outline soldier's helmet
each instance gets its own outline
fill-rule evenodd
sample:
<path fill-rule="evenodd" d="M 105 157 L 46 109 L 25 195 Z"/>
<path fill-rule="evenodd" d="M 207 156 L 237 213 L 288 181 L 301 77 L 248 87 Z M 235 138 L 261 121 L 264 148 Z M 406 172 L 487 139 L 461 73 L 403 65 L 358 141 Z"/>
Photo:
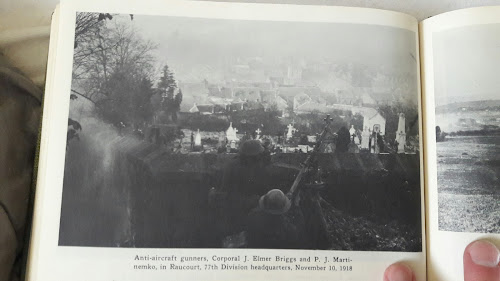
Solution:
<path fill-rule="evenodd" d="M 277 189 L 272 189 L 266 194 L 261 197 L 259 201 L 259 205 L 262 210 L 269 213 L 278 215 L 286 213 L 289 209 L 291 205 L 291 201 L 281 190 Z"/>
<path fill-rule="evenodd" d="M 240 154 L 246 156 L 256 156 L 260 154 L 264 151 L 264 148 L 259 140 L 246 140 L 241 146 L 240 150 Z"/>

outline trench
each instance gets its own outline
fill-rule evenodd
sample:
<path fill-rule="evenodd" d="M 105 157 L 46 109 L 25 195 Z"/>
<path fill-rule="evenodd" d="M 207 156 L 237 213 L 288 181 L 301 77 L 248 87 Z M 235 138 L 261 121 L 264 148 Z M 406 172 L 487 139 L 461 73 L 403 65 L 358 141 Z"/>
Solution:
<path fill-rule="evenodd" d="M 211 246 L 211 227 L 217 218 L 210 215 L 207 201 L 208 189 L 220 185 L 224 164 L 236 154 L 173 154 L 164 148 L 126 136 L 102 133 L 91 137 L 83 137 L 68 146 L 65 167 L 59 245 L 77 246 L 185 248 L 202 248 Z M 399 224 L 408 225 L 412 228 L 411 239 L 421 237 L 421 228 L 419 156 L 415 154 L 360 154 L 334 153 L 318 155 L 318 161 L 326 186 L 320 195 L 336 210 L 353 218 L 364 217 L 378 225 Z M 291 186 L 297 172 L 293 167 L 297 167 L 306 158 L 305 154 L 293 153 L 272 155 L 272 164 L 277 167 L 270 184 L 285 191 Z"/>

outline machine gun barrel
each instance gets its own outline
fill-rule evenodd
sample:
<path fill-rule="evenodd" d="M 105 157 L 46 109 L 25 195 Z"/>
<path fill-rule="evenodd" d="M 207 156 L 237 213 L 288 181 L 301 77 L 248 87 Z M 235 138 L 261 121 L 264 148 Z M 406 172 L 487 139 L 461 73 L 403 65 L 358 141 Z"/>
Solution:
<path fill-rule="evenodd" d="M 301 168 L 294 181 L 290 189 L 287 194 L 287 195 L 290 199 L 294 198 L 297 192 L 303 176 L 306 174 L 310 166 L 315 159 L 320 148 L 321 144 L 329 129 L 330 121 L 331 120 L 329 114 L 326 119 L 325 118 L 326 124 L 324 128 L 317 141 L 313 150 L 307 157 L 305 161 L 301 163 Z"/>

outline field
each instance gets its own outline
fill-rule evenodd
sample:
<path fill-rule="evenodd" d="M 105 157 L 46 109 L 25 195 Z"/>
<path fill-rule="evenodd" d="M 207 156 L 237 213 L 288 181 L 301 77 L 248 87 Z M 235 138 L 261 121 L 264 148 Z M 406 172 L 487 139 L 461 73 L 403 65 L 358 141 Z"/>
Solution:
<path fill-rule="evenodd" d="M 439 216 L 439 229 L 447 231 L 489 233 L 500 233 L 500 184 L 499 180 L 500 174 L 500 136 L 469 136 L 467 137 L 448 137 L 446 141 L 437 143 L 437 164 Z"/>

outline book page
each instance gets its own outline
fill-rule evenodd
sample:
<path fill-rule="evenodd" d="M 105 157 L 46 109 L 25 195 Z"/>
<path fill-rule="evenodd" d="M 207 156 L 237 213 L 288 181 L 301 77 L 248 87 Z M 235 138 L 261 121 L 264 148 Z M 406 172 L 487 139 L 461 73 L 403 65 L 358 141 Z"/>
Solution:
<path fill-rule="evenodd" d="M 424 21 L 421 25 L 424 83 L 424 112 L 426 159 L 426 192 L 427 212 L 428 276 L 429 280 L 463 280 L 463 252 L 467 244 L 477 239 L 486 239 L 500 246 L 500 180 L 499 152 L 500 128 L 500 105 L 499 84 L 497 76 L 499 70 L 500 7 L 488 7 L 462 10 L 443 14 Z"/>
<path fill-rule="evenodd" d="M 131 1 L 78 2 L 61 2 L 56 56 L 51 56 L 54 73 L 49 76 L 44 121 L 34 238 L 30 261 L 30 280 L 274 280 L 281 278 L 296 280 L 382 280 L 385 267 L 401 260 L 413 268 L 419 280 L 425 280 L 425 249 L 418 39 L 416 19 L 402 14 L 375 10 L 334 7 L 196 2 L 150 2 L 138 4 Z"/>

